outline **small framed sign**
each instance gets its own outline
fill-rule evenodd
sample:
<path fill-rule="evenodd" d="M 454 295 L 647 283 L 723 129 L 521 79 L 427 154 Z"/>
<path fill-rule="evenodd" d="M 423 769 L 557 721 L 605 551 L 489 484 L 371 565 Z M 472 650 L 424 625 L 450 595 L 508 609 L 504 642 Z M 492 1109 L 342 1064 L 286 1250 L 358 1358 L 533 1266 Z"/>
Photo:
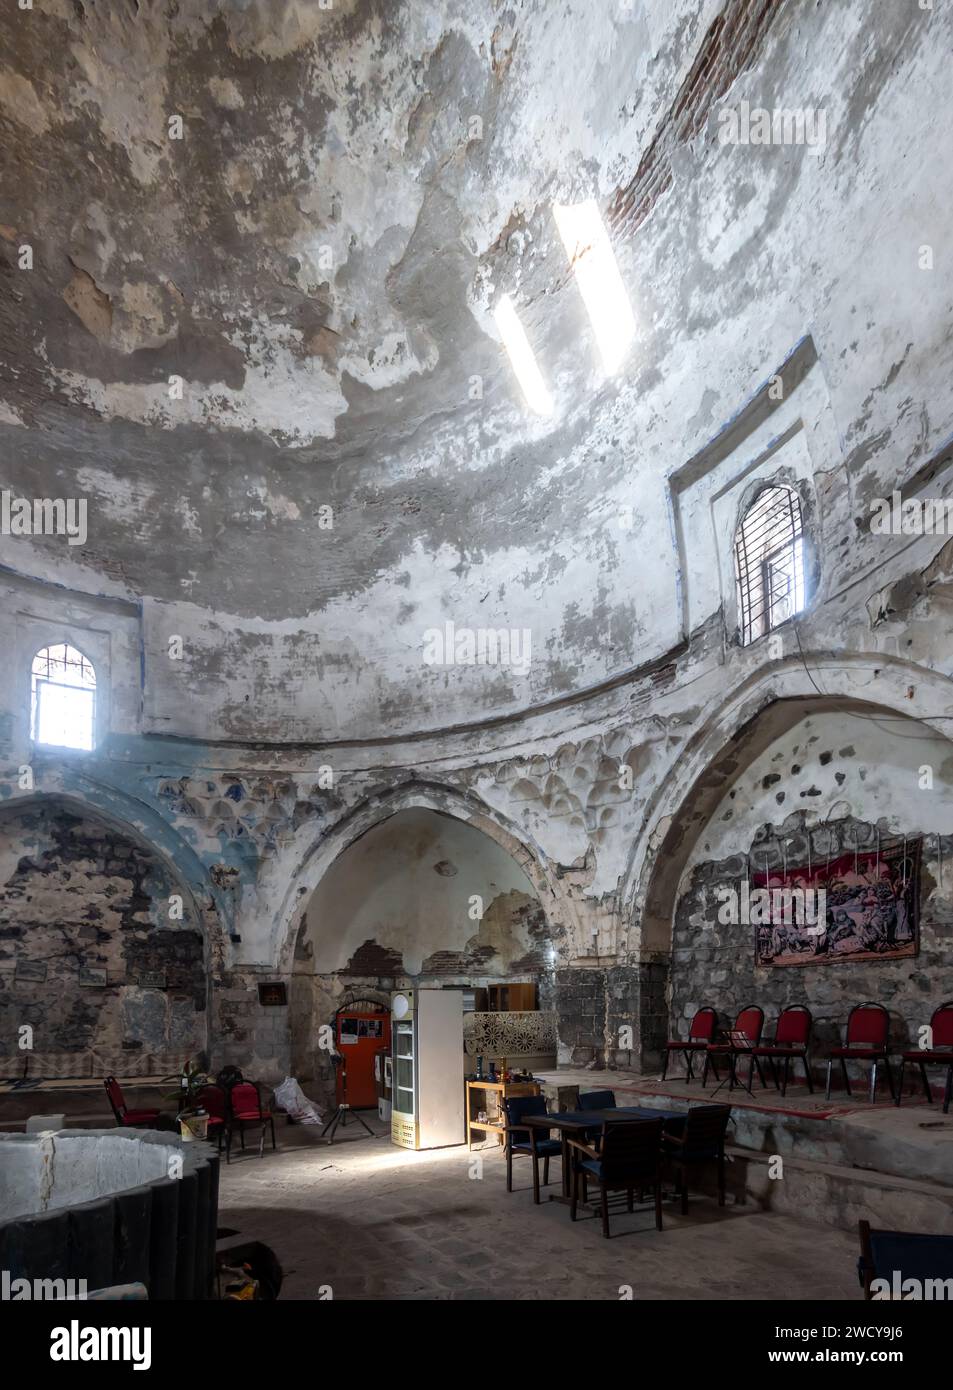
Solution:
<path fill-rule="evenodd" d="M 107 972 L 104 968 L 81 967 L 79 973 L 79 985 L 83 987 L 104 988 L 107 984 Z"/>
<path fill-rule="evenodd" d="M 167 986 L 167 975 L 163 972 L 145 972 L 139 976 L 138 983 L 140 988 L 159 989 L 165 989 Z"/>
<path fill-rule="evenodd" d="M 258 987 L 259 1003 L 264 1006 L 282 1006 L 287 1005 L 287 991 L 286 984 L 282 982 L 273 982 L 269 983 L 259 983 Z"/>
<path fill-rule="evenodd" d="M 15 973 L 15 982 L 42 982 L 46 980 L 48 967 L 46 962 L 21 959 L 16 962 Z"/>

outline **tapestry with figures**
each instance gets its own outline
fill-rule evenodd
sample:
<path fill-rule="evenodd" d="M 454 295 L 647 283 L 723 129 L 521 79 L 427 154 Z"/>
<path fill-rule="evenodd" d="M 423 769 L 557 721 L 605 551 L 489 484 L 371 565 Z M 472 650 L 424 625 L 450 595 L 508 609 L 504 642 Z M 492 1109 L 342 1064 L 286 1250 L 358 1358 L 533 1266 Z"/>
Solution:
<path fill-rule="evenodd" d="M 844 963 L 915 956 L 918 952 L 920 839 L 899 839 L 870 852 L 848 852 L 832 860 L 751 875 L 751 895 L 767 889 L 766 910 L 755 923 L 756 964 L 784 966 Z"/>

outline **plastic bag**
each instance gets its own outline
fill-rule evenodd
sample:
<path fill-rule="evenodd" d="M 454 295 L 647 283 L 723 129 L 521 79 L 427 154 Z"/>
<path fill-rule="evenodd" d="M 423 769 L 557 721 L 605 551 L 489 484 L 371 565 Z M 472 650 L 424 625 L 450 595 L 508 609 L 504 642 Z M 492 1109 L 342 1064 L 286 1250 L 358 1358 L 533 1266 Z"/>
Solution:
<path fill-rule="evenodd" d="M 287 1076 L 274 1091 L 275 1104 L 290 1115 L 298 1124 L 322 1124 L 322 1117 L 316 1106 L 304 1094 L 296 1079 Z"/>

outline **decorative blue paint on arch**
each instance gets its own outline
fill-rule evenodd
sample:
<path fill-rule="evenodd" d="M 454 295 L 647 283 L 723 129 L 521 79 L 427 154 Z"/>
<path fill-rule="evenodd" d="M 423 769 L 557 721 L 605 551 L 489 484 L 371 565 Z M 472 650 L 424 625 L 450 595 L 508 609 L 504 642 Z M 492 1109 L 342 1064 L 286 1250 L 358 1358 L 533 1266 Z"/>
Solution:
<path fill-rule="evenodd" d="M 158 811 L 124 791 L 93 780 L 57 757 L 57 777 L 46 777 L 44 786 L 5 797 L 0 814 L 9 815 L 29 810 L 31 806 L 59 804 L 80 814 L 87 813 L 127 835 L 155 854 L 165 865 L 174 881 L 187 890 L 201 924 L 201 900 L 213 900 L 224 926 L 228 924 L 233 912 L 230 904 L 214 883 L 200 857 Z M 36 762 L 42 772 L 41 759 Z"/>

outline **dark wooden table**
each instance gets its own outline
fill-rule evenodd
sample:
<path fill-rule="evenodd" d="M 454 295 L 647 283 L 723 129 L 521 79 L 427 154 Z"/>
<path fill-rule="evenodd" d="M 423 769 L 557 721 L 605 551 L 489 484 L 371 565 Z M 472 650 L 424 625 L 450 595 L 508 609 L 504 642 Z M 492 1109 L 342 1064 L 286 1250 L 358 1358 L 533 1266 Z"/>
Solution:
<path fill-rule="evenodd" d="M 525 1115 L 519 1124 L 546 1133 L 555 1129 L 559 1134 L 561 1145 L 562 1173 L 562 1194 L 548 1194 L 551 1201 L 569 1202 L 571 1198 L 571 1173 L 569 1139 L 599 1133 L 605 1120 L 663 1119 L 666 1127 L 675 1132 L 684 1125 L 687 1112 L 676 1112 L 637 1106 L 597 1110 L 562 1112 L 543 1115 Z"/>

